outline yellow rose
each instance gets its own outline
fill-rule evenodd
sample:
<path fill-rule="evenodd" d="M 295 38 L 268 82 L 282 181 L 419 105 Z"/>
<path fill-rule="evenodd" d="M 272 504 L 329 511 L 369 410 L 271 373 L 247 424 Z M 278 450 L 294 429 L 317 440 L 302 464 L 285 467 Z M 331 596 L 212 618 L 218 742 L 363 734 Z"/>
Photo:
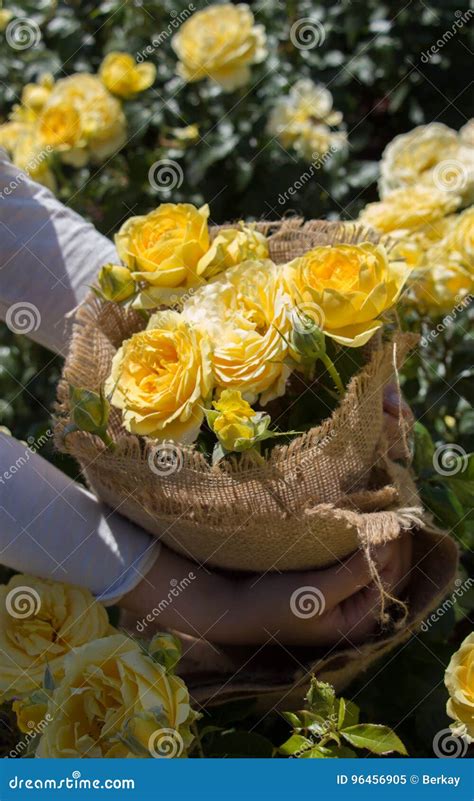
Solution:
<path fill-rule="evenodd" d="M 103 298 L 109 301 L 118 303 L 126 300 L 134 294 L 135 290 L 135 284 L 131 277 L 129 269 L 121 265 L 117 265 L 109 263 L 103 266 L 99 272 L 98 277 L 98 282 Z"/>
<path fill-rule="evenodd" d="M 247 443 L 251 448 L 255 433 L 255 427 L 252 421 L 256 414 L 252 408 L 242 397 L 240 392 L 233 390 L 224 390 L 218 401 L 214 401 L 213 405 L 218 414 L 215 418 L 212 425 L 214 431 L 222 445 L 228 451 L 235 451 L 237 440 L 242 440 L 243 444 Z"/>
<path fill-rule="evenodd" d="M 49 716 L 47 710 L 46 693 L 44 702 L 36 702 L 26 699 L 16 700 L 12 705 L 13 712 L 16 714 L 16 720 L 19 730 L 23 733 L 33 734 L 35 729 L 49 722 L 50 714 Z"/>
<path fill-rule="evenodd" d="M 333 110 L 333 99 L 331 94 L 323 85 L 317 84 L 308 79 L 301 79 L 294 84 L 287 97 L 283 97 L 278 100 L 270 115 L 268 125 L 268 131 L 271 136 L 277 137 L 284 147 L 293 147 L 306 161 L 312 161 L 334 149 L 338 149 L 346 142 L 346 135 L 342 132 L 333 132 L 329 126 L 338 126 L 342 121 L 342 113 Z"/>
<path fill-rule="evenodd" d="M 471 272 L 474 272 L 474 206 L 465 210 L 458 215 L 448 218 L 449 222 L 449 227 L 445 234 L 445 240 L 446 248 L 450 250 L 453 258 L 470 266 Z"/>
<path fill-rule="evenodd" d="M 82 588 L 25 575 L 14 575 L 7 584 L 0 586 L 0 698 L 2 702 L 16 696 L 26 695 L 42 687 L 46 664 L 56 680 L 64 673 L 64 657 L 72 648 L 113 631 L 108 622 L 107 614 L 103 606 L 95 602 L 89 591 Z"/>
<path fill-rule="evenodd" d="M 208 279 L 229 268 L 237 265 L 249 259 L 260 260 L 268 259 L 269 254 L 267 238 L 251 226 L 247 226 L 242 223 L 240 229 L 231 228 L 221 230 L 212 242 L 208 251 L 200 260 L 197 271 L 201 277 Z"/>
<path fill-rule="evenodd" d="M 52 696 L 48 711 L 52 718 L 42 735 L 36 754 L 38 758 L 111 758 L 143 756 L 158 756 L 173 749 L 175 755 L 186 755 L 186 747 L 192 739 L 188 726 L 195 716 L 190 707 L 189 695 L 185 684 L 176 676 L 167 674 L 164 668 L 146 655 L 132 639 L 118 634 L 89 642 L 66 657 L 64 677 Z M 134 735 L 134 742 L 126 743 L 130 735 Z M 136 721 L 143 721 L 142 727 Z"/>
<path fill-rule="evenodd" d="M 263 61 L 266 55 L 266 38 L 263 26 L 255 25 L 254 16 L 247 4 L 224 3 L 219 5 L 212 5 L 207 8 L 197 12 L 183 24 L 178 32 L 173 38 L 172 45 L 180 61 L 177 68 L 178 73 L 187 83 L 209 78 L 217 82 L 228 92 L 247 84 L 250 78 L 250 65 Z"/>
<path fill-rule="evenodd" d="M 469 742 L 474 742 L 474 632 L 466 637 L 458 651 L 453 654 L 445 673 L 445 684 L 448 690 L 450 697 L 447 703 L 447 714 L 461 725 L 458 728 L 460 735 L 466 735 Z"/>
<path fill-rule="evenodd" d="M 174 287 L 194 283 L 197 279 L 199 261 L 209 248 L 209 236 L 207 224 L 209 209 L 207 205 L 198 209 L 190 204 L 162 204 L 155 210 L 146 215 L 132 217 L 126 221 L 115 238 L 116 248 L 121 259 L 132 272 L 134 278 L 159 287 Z"/>
<path fill-rule="evenodd" d="M 113 94 L 126 99 L 131 97 L 149 88 L 154 83 L 156 76 L 156 68 L 152 63 L 148 62 L 141 64 L 136 64 L 134 59 L 130 54 L 121 52 L 111 52 L 106 56 L 101 65 L 99 71 L 99 76 L 108 90 Z"/>
<path fill-rule="evenodd" d="M 402 236 L 408 231 L 413 231 L 434 223 L 459 207 L 461 201 L 458 196 L 423 186 L 415 186 L 408 189 L 403 188 L 392 191 L 382 201 L 368 204 L 359 217 L 359 222 L 369 226 L 382 233 L 389 233 L 393 236 Z"/>
<path fill-rule="evenodd" d="M 383 152 L 380 164 L 381 177 L 380 182 L 380 192 L 382 197 L 397 188 L 419 184 L 441 159 L 450 157 L 456 152 L 457 144 L 457 133 L 442 123 L 435 122 L 425 125 L 419 126 L 409 132 L 396 136 L 387 146 Z"/>
<path fill-rule="evenodd" d="M 14 16 L 13 12 L 7 9 L 0 9 L 0 32 L 3 32 L 6 28 L 8 24 Z"/>
<path fill-rule="evenodd" d="M 126 121 L 119 101 L 111 95 L 97 77 L 89 74 L 77 74 L 57 81 L 48 99 L 43 108 L 38 121 L 39 134 L 44 144 L 49 145 L 59 152 L 63 161 L 74 166 L 82 166 L 89 161 L 100 162 L 112 155 L 124 144 L 126 137 Z"/>
<path fill-rule="evenodd" d="M 411 298 L 422 311 L 438 316 L 443 313 L 448 312 L 474 292 L 474 208 L 470 208 L 458 215 L 452 215 L 444 219 L 445 223 L 444 230 L 446 235 L 426 249 L 416 271 L 413 275 Z"/>
<path fill-rule="evenodd" d="M 289 331 L 289 323 L 287 315 L 288 299 L 284 291 L 281 270 L 269 261 L 249 261 L 230 269 L 199 289 L 183 305 L 183 316 L 209 333 L 213 344 L 212 361 L 217 388 L 239 390 L 250 403 L 260 395 L 260 402 L 263 406 L 270 400 L 284 394 L 286 380 L 291 370 L 284 362 L 287 352 L 285 336 Z"/>
<path fill-rule="evenodd" d="M 22 132 L 18 137 L 16 141 L 12 156 L 14 164 L 31 176 L 36 181 L 46 186 L 54 191 L 56 187 L 56 181 L 53 173 L 50 168 L 51 149 L 42 147 L 37 135 L 36 130 L 33 126 L 25 126 Z"/>
<path fill-rule="evenodd" d="M 4 147 L 12 159 L 13 163 L 28 174 L 36 181 L 55 191 L 56 183 L 53 173 L 50 169 L 50 151 L 41 146 L 33 124 L 13 120 L 0 126 L 0 147 Z"/>
<path fill-rule="evenodd" d="M 106 383 L 105 392 L 111 394 L 111 403 L 122 410 L 124 427 L 129 431 L 136 434 L 188 443 L 193 442 L 197 436 L 203 419 L 202 408 L 212 387 L 212 378 L 209 343 L 206 336 L 195 328 L 187 324 L 177 312 L 163 311 L 153 315 L 146 330 L 135 334 L 123 344 L 114 357 L 111 374 Z"/>
<path fill-rule="evenodd" d="M 49 98 L 54 84 L 53 76 L 49 73 L 44 73 L 39 79 L 37 83 L 26 84 L 22 91 L 21 99 L 22 105 L 38 114 L 41 110 Z"/>
<path fill-rule="evenodd" d="M 449 254 L 445 254 L 444 261 L 438 252 L 436 258 L 440 259 L 439 263 L 432 261 L 435 257 L 428 251 L 425 267 L 417 271 L 414 275 L 410 293 L 412 299 L 422 312 L 437 316 L 452 311 L 456 305 L 460 304 L 474 292 L 474 281 L 473 274 L 461 266 L 454 260 L 449 260 Z"/>
<path fill-rule="evenodd" d="M 464 137 L 442 123 L 433 122 L 416 128 L 409 132 L 395 137 L 383 152 L 381 162 L 380 195 L 384 197 L 393 190 L 403 187 L 407 188 L 420 184 L 443 191 L 453 191 L 463 196 L 464 202 L 469 203 L 474 199 L 474 143 L 466 141 Z"/>
<path fill-rule="evenodd" d="M 365 344 L 382 325 L 379 316 L 396 303 L 409 273 L 407 266 L 402 262 L 389 260 L 383 246 L 377 246 L 370 243 L 357 245 L 320 246 L 291 262 L 286 266 L 286 280 L 294 305 L 308 317 L 313 318 L 326 335 L 340 343 L 352 347 L 359 347 Z"/>

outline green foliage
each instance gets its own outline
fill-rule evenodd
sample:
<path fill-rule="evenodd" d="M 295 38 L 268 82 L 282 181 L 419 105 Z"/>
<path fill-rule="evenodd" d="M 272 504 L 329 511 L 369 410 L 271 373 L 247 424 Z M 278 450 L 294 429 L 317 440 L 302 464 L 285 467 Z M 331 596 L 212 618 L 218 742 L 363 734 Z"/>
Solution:
<path fill-rule="evenodd" d="M 272 219 L 293 212 L 308 217 L 354 217 L 365 203 L 376 198 L 375 182 L 382 148 L 397 134 L 434 118 L 458 129 L 470 114 L 468 92 L 448 103 L 456 76 L 469 74 L 469 25 L 459 30 L 427 64 L 421 57 L 452 25 L 458 5 L 454 0 L 416 1 L 403 8 L 377 0 L 341 0 L 333 4 L 306 0 L 265 0 L 254 5 L 256 20 L 267 28 L 269 60 L 252 68 L 252 84 L 238 92 L 226 94 L 206 82 L 183 86 L 175 75 L 176 59 L 167 35 L 153 57 L 159 73 L 154 87 L 126 105 L 130 139 L 123 150 L 101 167 L 63 168 L 58 178 L 60 199 L 90 219 L 101 230 L 111 236 L 126 217 L 148 211 L 162 201 L 210 202 L 214 222 L 254 217 Z M 368 753 L 405 752 L 404 746 L 388 727 L 395 728 L 413 757 L 431 756 L 432 735 L 448 725 L 443 673 L 451 655 L 470 630 L 469 615 L 474 605 L 473 592 L 468 592 L 430 627 L 351 686 L 349 700 L 337 699 L 331 687 L 312 681 L 304 711 L 282 715 L 258 715 L 253 701 L 234 702 L 205 713 L 200 723 L 197 753 L 212 756 L 300 756 L 304 758 L 334 758 Z M 450 528 L 462 546 L 463 570 L 472 575 L 474 565 L 467 549 L 474 544 L 473 489 L 474 414 L 473 409 L 473 311 L 464 310 L 437 330 L 438 321 L 421 320 L 415 312 L 404 321 L 408 328 L 422 332 L 425 341 L 403 367 L 402 389 L 417 418 L 415 464 L 421 497 L 440 525 Z M 5 7 L 38 23 L 42 36 L 38 46 L 20 51 L 9 48 L 0 32 L 0 121 L 6 118 L 25 84 L 49 69 L 58 78 L 79 71 L 95 72 L 106 52 L 118 49 L 137 54 L 150 44 L 151 38 L 169 30 L 170 20 L 188 5 L 184 0 L 94 1 L 7 0 Z M 266 124 L 272 105 L 301 76 L 330 85 L 336 109 L 343 111 L 350 144 L 350 159 L 341 154 L 330 158 L 287 202 L 278 199 L 308 170 L 308 166 L 266 134 Z M 48 429 L 62 360 L 0 326 L 0 424 L 9 427 L 16 437 L 37 439 Z M 292 23 L 307 16 L 324 24 L 325 42 L 311 50 L 297 50 L 288 38 Z M 163 158 L 176 160 L 183 170 L 183 183 L 171 193 L 154 189 L 147 176 L 151 165 Z M 461 470 L 447 476 L 438 473 L 432 462 L 442 444 L 457 445 L 467 454 Z M 308 407 L 294 405 L 284 427 L 301 430 L 314 415 L 314 396 L 306 392 Z M 75 463 L 56 453 L 49 439 L 40 453 L 77 479 Z M 328 373 L 317 387 L 321 413 L 337 404 Z M 201 139 L 190 146 L 173 139 L 172 128 L 198 124 Z M 337 361 L 345 384 L 355 366 Z M 173 649 L 161 649 L 161 660 L 174 662 Z M 9 708 L 1 709 L 2 719 L 13 729 Z M 386 725 L 367 723 L 382 718 Z"/>
<path fill-rule="evenodd" d="M 172 197 L 169 192 L 156 192 L 148 180 L 148 169 L 160 158 L 174 159 L 183 168 L 183 185 L 173 190 L 172 201 L 210 202 L 212 218 L 217 222 L 250 217 L 276 218 L 293 211 L 312 218 L 330 215 L 354 217 L 368 199 L 374 199 L 378 160 L 385 144 L 397 134 L 434 118 L 458 129 L 470 114 L 468 92 L 457 97 L 455 103 L 445 102 L 452 95 L 453 63 L 457 74 L 469 74 L 469 25 L 463 26 L 427 64 L 421 56 L 452 26 L 458 6 L 453 0 L 411 3 L 394 11 L 393 4 L 376 0 L 343 0 L 330 4 L 311 0 L 265 0 L 254 5 L 255 20 L 266 28 L 269 58 L 252 68 L 252 83 L 236 92 L 226 93 L 206 82 L 184 85 L 176 75 L 176 57 L 170 44 L 181 12 L 189 8 L 186 0 L 144 0 L 140 3 L 120 0 L 58 0 L 26 0 L 5 3 L 9 9 L 38 23 L 43 37 L 37 46 L 20 51 L 11 49 L 0 37 L 2 51 L 0 113 L 4 118 L 19 98 L 23 84 L 49 69 L 58 78 L 79 71 L 96 72 L 105 53 L 119 49 L 138 55 L 158 36 L 162 42 L 149 58 L 159 67 L 155 87 L 125 105 L 130 134 L 126 148 L 103 166 L 78 169 L 62 167 L 60 197 L 90 219 L 105 233 L 113 232 L 130 210 L 139 214 Z M 329 85 L 337 108 L 343 112 L 350 143 L 350 157 L 339 153 L 326 160 L 287 201 L 283 194 L 309 170 L 292 150 L 287 151 L 265 131 L 269 114 L 276 101 L 302 76 Z M 300 50 L 291 43 L 291 25 L 306 17 L 323 25 L 324 39 L 317 47 Z M 189 147 L 174 138 L 171 129 L 197 123 L 201 139 Z M 204 0 L 195 0 L 195 9 L 209 5 Z"/>
<path fill-rule="evenodd" d="M 403 755 L 407 754 L 405 747 L 399 738 L 389 727 L 377 724 L 359 723 L 359 709 L 355 704 L 342 698 L 337 699 L 333 687 L 329 684 L 319 681 L 313 677 L 306 698 L 306 707 L 298 713 L 287 713 L 285 717 L 292 727 L 293 731 L 290 737 L 279 749 L 279 753 L 285 756 L 300 758 L 338 758 L 358 756 L 353 747 L 377 755 L 383 755 L 395 752 Z"/>

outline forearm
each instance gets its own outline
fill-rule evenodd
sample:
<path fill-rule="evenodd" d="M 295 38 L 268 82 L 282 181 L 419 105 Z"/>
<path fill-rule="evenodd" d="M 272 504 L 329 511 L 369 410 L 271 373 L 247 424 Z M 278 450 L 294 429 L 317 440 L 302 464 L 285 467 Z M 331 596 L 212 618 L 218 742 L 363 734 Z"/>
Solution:
<path fill-rule="evenodd" d="M 117 260 L 116 251 L 111 241 L 97 232 L 93 226 L 57 200 L 48 189 L 35 183 L 9 161 L 4 150 L 0 150 L 0 226 L 2 246 L 0 250 L 0 320 L 6 320 L 15 331 L 15 319 L 18 333 L 28 333 L 29 337 L 55 352 L 65 354 L 71 323 L 66 317 L 86 295 L 100 268 L 105 263 Z M 31 304 L 23 319 L 23 325 L 19 314 L 26 304 Z M 29 331 L 23 327 L 30 320 Z M 15 315 L 15 303 L 18 309 Z"/>
<path fill-rule="evenodd" d="M 10 437 L 0 434 L 0 563 L 23 572 L 87 587 L 98 597 L 109 603 L 126 593 L 143 580 L 158 555 L 159 543 L 145 532 L 102 504 L 92 495 L 25 445 Z"/>

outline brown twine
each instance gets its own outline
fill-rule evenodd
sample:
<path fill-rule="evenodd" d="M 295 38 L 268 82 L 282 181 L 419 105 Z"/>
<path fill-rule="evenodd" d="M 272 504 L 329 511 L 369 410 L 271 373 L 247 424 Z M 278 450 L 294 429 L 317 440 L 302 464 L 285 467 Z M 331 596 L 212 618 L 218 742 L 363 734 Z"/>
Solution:
<path fill-rule="evenodd" d="M 393 377 L 393 358 L 397 367 L 418 338 L 409 334 L 397 334 L 390 344 L 374 337 L 366 351 L 367 363 L 350 382 L 344 398 L 330 418 L 284 445 L 277 445 L 262 465 L 248 456 L 212 467 L 201 453 L 190 447 L 179 447 L 180 470 L 163 478 L 150 470 L 148 459 L 157 443 L 147 438 L 133 436 L 122 428 L 120 411 L 112 407 L 108 432 L 115 444 L 114 453 L 109 452 L 97 437 L 80 431 L 63 438 L 71 419 L 69 384 L 98 391 L 108 376 L 112 359 L 121 342 L 145 326 L 142 317 L 134 310 L 102 301 L 91 294 L 81 305 L 76 315 L 72 340 L 59 387 L 55 434 L 58 448 L 77 457 L 89 485 L 101 499 L 177 551 L 212 566 L 253 571 L 310 569 L 334 564 L 356 550 L 370 509 L 376 513 L 383 536 L 372 530 L 370 544 L 399 536 L 401 528 L 392 512 L 410 505 L 400 499 L 400 484 L 406 483 L 405 477 L 388 475 L 380 460 L 386 450 L 383 426 L 383 389 Z M 375 233 L 354 225 L 349 232 L 343 224 L 295 219 L 256 224 L 257 229 L 268 236 L 271 259 L 284 263 L 318 245 L 346 242 L 377 241 Z"/>

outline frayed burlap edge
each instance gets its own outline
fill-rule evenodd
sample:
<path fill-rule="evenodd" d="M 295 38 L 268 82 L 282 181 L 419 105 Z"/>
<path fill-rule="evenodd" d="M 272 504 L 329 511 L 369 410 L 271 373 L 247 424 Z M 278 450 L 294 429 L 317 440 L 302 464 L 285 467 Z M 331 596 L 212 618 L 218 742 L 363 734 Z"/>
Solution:
<path fill-rule="evenodd" d="M 121 342 L 144 324 L 137 312 L 104 302 L 90 295 L 77 311 L 72 342 L 58 393 L 56 440 L 58 447 L 78 458 L 90 488 L 104 501 L 178 551 L 210 565 L 245 570 L 290 569 L 323 566 L 344 557 L 357 547 L 358 533 L 348 518 L 341 521 L 340 538 L 333 529 L 334 512 L 330 521 L 322 506 L 328 503 L 333 510 L 349 495 L 359 496 L 373 489 L 373 468 L 384 454 L 383 390 L 417 340 L 416 336 L 397 334 L 386 344 L 372 340 L 367 365 L 351 380 L 344 399 L 329 419 L 285 445 L 276 447 L 262 466 L 248 456 L 212 467 L 196 449 L 176 447 L 176 470 L 164 476 L 152 469 L 156 446 L 155 441 L 130 435 L 122 429 L 120 412 L 112 408 L 108 433 L 115 442 L 115 451 L 109 452 L 98 438 L 80 431 L 64 438 L 64 428 L 70 424 L 69 384 L 99 390 L 109 373 L 112 357 Z M 277 261 L 285 261 L 319 244 L 366 240 L 371 235 L 354 225 L 350 230 L 340 224 L 295 220 L 260 224 L 256 227 L 270 235 L 271 256 Z M 284 559 L 287 551 L 292 551 L 293 559 Z M 379 510 L 388 506 L 380 503 Z"/>
<path fill-rule="evenodd" d="M 458 548 L 449 535 L 429 523 L 413 533 L 414 552 L 413 567 L 405 599 L 408 609 L 408 617 L 402 625 L 396 617 L 391 629 L 386 629 L 377 637 L 368 642 L 348 647 L 345 640 L 342 647 L 327 649 L 326 653 L 309 648 L 280 648 L 274 645 L 263 648 L 220 648 L 217 655 L 215 644 L 211 647 L 207 642 L 184 638 L 184 658 L 179 671 L 189 687 L 192 699 L 198 707 L 216 705 L 231 701 L 255 698 L 257 702 L 256 710 L 263 713 L 270 710 L 289 710 L 301 708 L 310 677 L 313 673 L 321 680 L 330 682 L 339 694 L 356 678 L 367 671 L 396 648 L 402 648 L 419 629 L 432 611 L 438 607 L 453 588 L 458 566 Z"/>

